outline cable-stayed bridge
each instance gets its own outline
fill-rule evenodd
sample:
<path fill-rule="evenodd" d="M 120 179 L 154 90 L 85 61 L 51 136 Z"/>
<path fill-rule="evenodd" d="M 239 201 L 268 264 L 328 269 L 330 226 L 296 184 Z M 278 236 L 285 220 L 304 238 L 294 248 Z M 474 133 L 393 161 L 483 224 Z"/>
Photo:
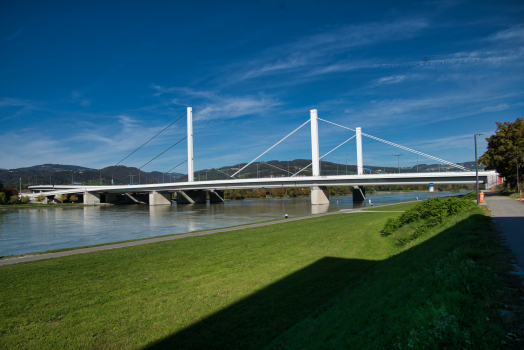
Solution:
<path fill-rule="evenodd" d="M 116 164 L 121 163 L 183 117 L 187 115 L 187 135 L 139 168 L 141 169 L 183 141 L 187 139 L 187 159 L 168 171 L 169 172 L 187 162 L 188 175 L 187 182 L 177 182 L 157 184 L 136 185 L 98 186 L 49 185 L 29 186 L 33 193 L 28 196 L 33 199 L 42 193 L 51 200 L 65 194 L 74 194 L 82 196 L 85 204 L 95 204 L 117 202 L 122 195 L 138 203 L 149 203 L 149 205 L 170 205 L 173 191 L 177 193 L 177 203 L 182 204 L 205 203 L 208 193 L 211 202 L 223 202 L 223 191 L 229 189 L 244 189 L 290 187 L 311 188 L 311 204 L 329 204 L 328 186 L 353 186 L 353 202 L 361 202 L 365 200 L 365 186 L 389 185 L 470 184 L 476 183 L 477 174 L 457 164 L 362 132 L 360 126 L 354 129 L 318 117 L 317 110 L 310 110 L 310 118 L 272 146 L 231 175 L 225 173 L 226 179 L 209 181 L 195 181 L 194 175 L 193 134 L 193 107 L 188 107 L 187 112 Z M 436 161 L 443 164 L 457 168 L 457 172 L 379 174 L 364 174 L 362 140 L 363 136 Z M 280 144 L 287 143 L 289 137 L 309 123 L 311 128 L 311 163 L 299 170 L 286 176 L 274 178 L 236 178 L 244 170 Z M 320 160 L 355 138 L 357 154 L 357 175 L 340 175 L 320 176 Z M 318 120 L 354 132 L 352 136 L 320 157 L 319 151 Z M 477 180 L 488 188 L 496 184 L 497 174 L 492 171 L 480 171 Z M 304 170 L 311 168 L 311 175 L 303 176 Z M 260 135 L 265 136 L 259 133 L 247 130 Z"/>

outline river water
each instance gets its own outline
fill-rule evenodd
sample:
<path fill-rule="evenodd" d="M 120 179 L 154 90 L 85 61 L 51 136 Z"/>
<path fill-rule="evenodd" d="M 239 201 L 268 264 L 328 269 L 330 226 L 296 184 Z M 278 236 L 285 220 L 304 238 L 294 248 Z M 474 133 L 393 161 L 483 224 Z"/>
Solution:
<path fill-rule="evenodd" d="M 23 254 L 57 249 L 99 244 L 151 237 L 238 225 L 280 218 L 287 214 L 291 217 L 301 215 L 316 214 L 353 208 L 352 196 L 331 196 L 330 205 L 312 206 L 308 197 L 292 198 L 272 198 L 228 201 L 218 204 L 206 204 L 159 206 L 135 205 L 106 206 L 52 207 L 0 210 L 0 256 Z M 451 192 L 405 192 L 368 194 L 366 198 L 376 205 L 419 199 L 465 194 L 471 191 Z"/>

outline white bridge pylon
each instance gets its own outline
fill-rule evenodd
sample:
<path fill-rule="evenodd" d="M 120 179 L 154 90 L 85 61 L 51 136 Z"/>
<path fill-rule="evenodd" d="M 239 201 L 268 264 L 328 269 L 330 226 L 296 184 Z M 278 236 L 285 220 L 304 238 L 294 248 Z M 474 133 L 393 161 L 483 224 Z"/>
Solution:
<path fill-rule="evenodd" d="M 460 169 L 466 171 L 465 167 L 456 164 L 391 142 L 376 137 L 362 132 L 360 126 L 354 129 L 328 121 L 324 119 L 318 118 L 318 112 L 316 109 L 310 110 L 310 118 L 304 123 L 276 143 L 237 171 L 228 177 L 232 178 L 289 137 L 308 123 L 311 123 L 311 139 L 312 163 L 297 172 L 290 177 L 294 177 L 312 165 L 312 177 L 320 177 L 320 160 L 352 139 L 356 137 L 357 165 L 357 175 L 363 175 L 363 158 L 362 135 L 367 137 L 387 144 L 428 158 Z M 322 156 L 319 155 L 318 119 L 348 130 L 354 131 L 355 135 L 345 141 Z M 187 140 L 188 162 L 188 182 L 194 182 L 194 167 L 193 144 L 192 106 L 187 106 Z"/>

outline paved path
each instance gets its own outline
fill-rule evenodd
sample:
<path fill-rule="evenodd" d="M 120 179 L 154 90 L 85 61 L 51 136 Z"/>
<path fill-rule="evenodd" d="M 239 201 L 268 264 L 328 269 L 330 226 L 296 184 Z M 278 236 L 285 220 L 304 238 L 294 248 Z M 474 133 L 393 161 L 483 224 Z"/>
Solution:
<path fill-rule="evenodd" d="M 202 231 L 176 235 L 159 237 L 129 242 L 111 244 L 95 247 L 76 249 L 59 252 L 43 254 L 22 256 L 19 257 L 0 260 L 0 266 L 19 263 L 72 255 L 92 252 L 112 249 L 139 245 L 164 241 L 179 239 L 188 237 L 205 235 L 223 232 L 239 230 L 249 228 L 258 227 L 295 221 L 324 216 L 340 214 L 363 213 L 370 213 L 385 212 L 392 213 L 395 211 L 366 211 L 364 207 L 359 209 L 350 209 L 326 213 L 293 218 L 290 218 L 286 220 L 279 220 L 267 222 L 251 224 L 234 227 L 225 228 Z M 382 205 L 385 206 L 400 204 L 398 203 Z"/>
<path fill-rule="evenodd" d="M 512 251 L 516 254 L 520 267 L 524 269 L 524 200 L 523 202 L 490 192 L 485 192 L 485 201 L 491 212 L 495 222 L 500 228 L 505 236 Z"/>

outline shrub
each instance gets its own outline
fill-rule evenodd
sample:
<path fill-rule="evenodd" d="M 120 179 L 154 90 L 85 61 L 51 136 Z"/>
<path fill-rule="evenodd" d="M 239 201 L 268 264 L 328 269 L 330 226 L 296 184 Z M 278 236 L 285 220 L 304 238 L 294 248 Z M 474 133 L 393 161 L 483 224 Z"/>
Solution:
<path fill-rule="evenodd" d="M 5 193 L 4 192 L 0 192 L 0 204 L 2 204 L 6 202 L 7 201 L 7 197 Z"/>
<path fill-rule="evenodd" d="M 8 203 L 11 204 L 15 204 L 19 201 L 19 197 L 17 196 L 11 196 Z"/>
<path fill-rule="evenodd" d="M 445 218 L 460 212 L 469 206 L 474 205 L 469 194 L 461 198 L 460 197 L 440 198 L 432 198 L 424 201 L 404 213 L 399 217 L 395 219 L 388 219 L 382 230 L 382 236 L 389 236 L 404 226 L 416 222 L 421 222 L 412 234 L 398 239 L 396 245 L 403 245 L 410 242 L 426 233 L 429 229 L 437 226 L 444 222 Z"/>
<path fill-rule="evenodd" d="M 36 196 L 36 201 L 39 202 L 41 202 L 45 200 L 47 198 L 42 194 L 40 194 L 37 198 Z"/>
<path fill-rule="evenodd" d="M 21 198 L 21 203 L 25 204 L 29 202 L 30 200 L 28 196 L 25 196 Z"/>
<path fill-rule="evenodd" d="M 70 201 L 73 203 L 78 201 L 78 197 L 74 194 L 72 196 L 71 194 Z"/>
<path fill-rule="evenodd" d="M 68 199 L 67 194 L 62 194 L 61 196 L 60 194 L 59 200 L 64 203 L 68 201 Z"/>

